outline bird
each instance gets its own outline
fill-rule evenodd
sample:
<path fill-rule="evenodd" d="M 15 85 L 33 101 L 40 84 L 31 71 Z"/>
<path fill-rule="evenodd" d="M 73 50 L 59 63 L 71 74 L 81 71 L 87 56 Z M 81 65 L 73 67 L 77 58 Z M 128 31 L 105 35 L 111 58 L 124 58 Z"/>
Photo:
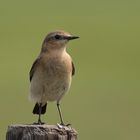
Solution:
<path fill-rule="evenodd" d="M 71 85 L 72 77 L 75 73 L 75 67 L 73 61 L 71 57 L 67 52 L 67 43 L 72 40 L 80 38 L 77 36 L 71 35 L 70 33 L 60 30 L 56 30 L 58 31 L 51 32 L 46 36 L 42 44 L 41 50 L 37 58 L 32 65 L 31 69 L 29 73 L 30 83 L 30 92 L 29 96 L 31 100 L 35 103 L 35 105 L 32 112 L 33 114 L 38 115 L 38 122 L 35 124 L 44 124 L 41 119 L 41 115 L 46 113 L 47 106 L 48 102 L 56 102 L 57 108 L 59 114 L 60 122 L 61 125 L 66 125 L 64 122 L 60 106 L 60 102 L 62 98 L 69 90 Z"/>

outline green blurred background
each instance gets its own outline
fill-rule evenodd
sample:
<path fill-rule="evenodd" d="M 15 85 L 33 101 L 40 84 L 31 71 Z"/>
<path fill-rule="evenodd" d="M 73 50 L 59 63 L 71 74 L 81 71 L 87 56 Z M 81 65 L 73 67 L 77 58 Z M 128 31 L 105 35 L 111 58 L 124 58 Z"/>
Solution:
<path fill-rule="evenodd" d="M 73 80 L 71 89 L 68 95 L 64 97 L 61 104 L 65 120 L 66 121 L 72 123 L 72 126 L 78 131 L 80 140 L 136 140 L 140 139 L 140 55 L 140 0 L 88 0 L 84 1 L 80 0 L 43 0 L 39 1 L 31 0 L 23 0 L 25 1 L 13 0 L 9 1 L 5 0 L 0 0 L 0 140 L 4 140 L 8 124 L 25 124 L 35 122 L 38 118 L 31 113 L 34 105 L 28 101 L 29 86 L 30 84 L 28 76 L 29 71 L 33 62 L 39 53 L 42 41 L 48 32 L 58 29 L 65 30 L 75 35 L 79 35 L 80 39 L 69 43 L 68 51 L 74 60 L 76 70 L 76 74 Z M 56 108 L 55 103 L 50 103 L 48 106 L 48 113 L 42 119 L 50 124 L 56 124 L 59 120 L 58 114 Z"/>

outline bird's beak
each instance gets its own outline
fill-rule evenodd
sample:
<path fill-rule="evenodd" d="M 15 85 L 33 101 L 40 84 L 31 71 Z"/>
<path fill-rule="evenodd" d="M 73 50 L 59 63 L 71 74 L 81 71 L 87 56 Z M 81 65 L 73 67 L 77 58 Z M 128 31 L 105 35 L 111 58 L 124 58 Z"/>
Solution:
<path fill-rule="evenodd" d="M 65 36 L 64 38 L 68 40 L 72 40 L 80 38 L 77 36 Z"/>

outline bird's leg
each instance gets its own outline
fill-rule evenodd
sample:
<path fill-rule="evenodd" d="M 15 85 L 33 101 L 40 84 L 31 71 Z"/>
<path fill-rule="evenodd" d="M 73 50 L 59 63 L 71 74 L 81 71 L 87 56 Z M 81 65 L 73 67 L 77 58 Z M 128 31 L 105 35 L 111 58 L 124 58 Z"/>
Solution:
<path fill-rule="evenodd" d="M 57 108 L 59 113 L 61 124 L 62 125 L 64 125 L 64 123 L 61 111 L 60 105 L 61 104 L 57 103 Z"/>
<path fill-rule="evenodd" d="M 59 113 L 61 124 L 60 125 L 67 126 L 71 125 L 72 124 L 67 124 L 65 125 L 64 120 L 63 122 L 63 117 L 61 111 L 60 105 L 58 101 L 57 106 L 57 108 Z"/>
<path fill-rule="evenodd" d="M 43 103 L 39 103 L 39 115 L 38 120 L 38 124 L 42 124 L 41 117 L 42 104 Z"/>

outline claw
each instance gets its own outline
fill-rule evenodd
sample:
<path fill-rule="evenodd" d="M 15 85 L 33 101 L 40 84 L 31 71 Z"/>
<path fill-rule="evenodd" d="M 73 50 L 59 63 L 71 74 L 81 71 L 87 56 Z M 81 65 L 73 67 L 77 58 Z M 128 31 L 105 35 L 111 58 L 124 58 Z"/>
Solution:
<path fill-rule="evenodd" d="M 42 122 L 34 122 L 33 125 L 44 125 L 46 123 Z"/>
<path fill-rule="evenodd" d="M 61 124 L 57 123 L 57 126 L 60 128 L 62 128 L 66 126 L 67 127 L 68 127 L 72 124 L 68 124 L 60 123 Z"/>
<path fill-rule="evenodd" d="M 71 124 L 66 124 L 66 126 L 71 126 Z"/>

